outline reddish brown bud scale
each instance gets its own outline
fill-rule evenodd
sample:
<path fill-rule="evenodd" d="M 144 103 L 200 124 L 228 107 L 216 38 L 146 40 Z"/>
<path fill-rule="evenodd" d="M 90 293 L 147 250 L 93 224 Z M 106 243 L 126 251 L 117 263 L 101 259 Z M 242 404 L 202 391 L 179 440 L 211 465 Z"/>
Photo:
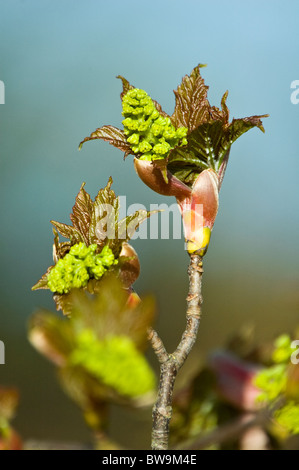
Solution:
<path fill-rule="evenodd" d="M 186 243 L 187 241 L 187 249 L 189 253 L 198 253 L 201 257 L 206 253 L 210 240 L 211 233 L 218 210 L 219 201 L 218 192 L 218 176 L 214 170 L 208 169 L 200 173 L 192 187 L 191 198 L 187 198 L 182 202 L 178 201 L 181 210 L 183 221 Z"/>
<path fill-rule="evenodd" d="M 201 172 L 194 183 L 191 189 L 167 171 L 167 176 L 168 182 L 165 181 L 161 169 L 155 166 L 152 162 L 140 160 L 135 157 L 134 162 L 135 169 L 138 175 L 146 185 L 156 192 L 163 195 L 176 197 L 178 203 L 182 214 L 185 236 L 188 252 L 193 253 L 197 252 L 203 257 L 209 244 L 211 231 L 213 227 L 218 210 L 219 200 L 219 182 L 217 174 L 214 170 L 208 169 Z"/>
<path fill-rule="evenodd" d="M 127 302 L 127 306 L 132 309 L 133 308 L 137 307 L 140 304 L 141 300 L 137 293 L 135 292 L 131 292 L 129 295 Z"/>
<path fill-rule="evenodd" d="M 208 227 L 212 230 L 218 210 L 219 202 L 218 177 L 215 171 L 211 169 L 208 169 L 199 174 L 199 175 L 192 187 L 192 193 L 191 206 L 192 210 L 196 205 L 202 205 L 204 224 L 204 226 Z"/>
<path fill-rule="evenodd" d="M 140 160 L 135 157 L 134 162 L 135 169 L 137 173 L 140 178 L 149 188 L 158 193 L 162 195 L 171 196 L 176 197 L 179 201 L 183 201 L 186 197 L 191 196 L 191 189 L 174 176 L 168 171 L 167 172 L 168 183 L 166 183 L 162 173 L 161 169 L 155 166 L 152 162 L 148 161 Z"/>
<path fill-rule="evenodd" d="M 120 255 L 124 257 L 130 258 L 122 263 L 119 275 L 121 281 L 124 287 L 128 288 L 136 281 L 139 276 L 140 272 L 140 264 L 138 256 L 134 249 L 131 245 L 127 243 L 122 243 L 122 249 Z"/>

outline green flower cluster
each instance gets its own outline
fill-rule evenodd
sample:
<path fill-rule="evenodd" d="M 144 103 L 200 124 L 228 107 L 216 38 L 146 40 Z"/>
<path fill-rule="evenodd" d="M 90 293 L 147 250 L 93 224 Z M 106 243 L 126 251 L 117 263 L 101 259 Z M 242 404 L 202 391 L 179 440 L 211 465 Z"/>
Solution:
<path fill-rule="evenodd" d="M 170 118 L 161 116 L 156 108 L 154 103 L 148 94 L 143 90 L 134 88 L 128 91 L 123 98 L 122 103 L 123 110 L 122 113 L 125 118 L 122 122 L 124 126 L 124 133 L 127 137 L 127 142 L 130 143 L 132 149 L 135 154 L 143 154 L 139 159 L 149 161 L 166 158 L 170 150 L 179 145 L 182 146 L 187 144 L 187 128 L 183 127 L 176 129 L 171 123 Z"/>
<path fill-rule="evenodd" d="M 137 397 L 153 390 L 155 383 L 155 377 L 144 356 L 138 352 L 133 342 L 129 337 L 112 335 L 100 341 L 91 329 L 83 329 L 77 337 L 77 346 L 70 357 L 71 364 L 81 366 L 104 384 L 116 390 L 119 394 L 131 397 Z"/>
<path fill-rule="evenodd" d="M 259 401 L 266 402 L 270 402 L 274 400 L 285 391 L 287 383 L 287 372 L 286 374 L 287 365 L 290 360 L 291 355 L 293 351 L 291 347 L 291 338 L 285 334 L 278 337 L 274 342 L 275 349 L 272 354 L 272 360 L 275 364 L 267 368 L 261 370 L 257 375 L 255 379 L 255 385 L 262 391 L 258 398 Z"/>
<path fill-rule="evenodd" d="M 286 366 L 283 364 L 278 364 L 268 368 L 262 369 L 257 375 L 254 380 L 254 385 L 262 391 L 258 397 L 258 401 L 263 402 L 270 403 L 278 397 L 285 392 L 287 381 L 286 370 Z"/>
<path fill-rule="evenodd" d="M 289 432 L 293 434 L 299 434 L 299 406 L 293 402 L 289 402 L 279 410 L 275 411 L 275 417 L 278 423 Z"/>
<path fill-rule="evenodd" d="M 71 247 L 70 251 L 64 257 L 60 259 L 50 272 L 47 279 L 49 289 L 53 292 L 61 294 L 68 293 L 71 289 L 85 287 L 87 284 L 90 278 L 100 279 L 107 270 L 110 267 L 118 262 L 115 258 L 111 249 L 106 245 L 99 254 L 96 254 L 97 244 L 94 244 L 87 246 L 82 242 Z"/>
<path fill-rule="evenodd" d="M 286 394 L 288 385 L 288 367 L 293 350 L 291 338 L 285 334 L 277 338 L 274 343 L 275 348 L 272 354 L 272 360 L 275 364 L 267 368 L 261 370 L 257 375 L 255 379 L 255 385 L 261 390 L 261 394 L 258 397 L 258 401 L 269 404 L 274 403 L 277 398 Z M 274 412 L 274 416 L 278 424 L 289 433 L 294 434 L 299 434 L 299 404 L 291 400 L 286 400 L 286 404 Z"/>
<path fill-rule="evenodd" d="M 276 339 L 274 343 L 275 349 L 273 352 L 272 357 L 273 362 L 279 364 L 290 361 L 290 358 L 294 350 L 292 347 L 292 341 L 289 335 L 285 334 L 283 334 Z"/>

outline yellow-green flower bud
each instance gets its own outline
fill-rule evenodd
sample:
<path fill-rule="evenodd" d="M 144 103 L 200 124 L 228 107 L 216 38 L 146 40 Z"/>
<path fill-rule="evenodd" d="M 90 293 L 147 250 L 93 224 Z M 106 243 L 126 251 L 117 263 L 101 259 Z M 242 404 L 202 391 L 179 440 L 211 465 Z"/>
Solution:
<path fill-rule="evenodd" d="M 74 288 L 81 288 L 86 286 L 90 278 L 100 279 L 107 270 L 110 267 L 118 262 L 115 258 L 111 249 L 106 245 L 99 254 L 96 254 L 97 246 L 98 245 L 94 244 L 87 246 L 82 242 L 71 247 L 70 251 L 61 259 L 57 263 L 51 270 L 48 275 L 48 286 L 51 291 L 61 294 L 67 293 Z"/>
<path fill-rule="evenodd" d="M 165 117 L 161 115 L 156 108 L 154 103 L 144 90 L 134 88 L 128 91 L 123 98 L 122 103 L 123 109 L 122 113 L 125 118 L 123 122 L 125 134 L 133 152 L 139 155 L 140 159 L 149 161 L 166 158 L 170 150 L 179 145 L 180 146 L 187 144 L 187 128 L 183 127 L 177 129 L 172 125 L 169 117 Z"/>
<path fill-rule="evenodd" d="M 138 144 L 139 142 L 139 135 L 136 133 L 135 133 L 131 135 L 127 140 L 130 144 Z"/>

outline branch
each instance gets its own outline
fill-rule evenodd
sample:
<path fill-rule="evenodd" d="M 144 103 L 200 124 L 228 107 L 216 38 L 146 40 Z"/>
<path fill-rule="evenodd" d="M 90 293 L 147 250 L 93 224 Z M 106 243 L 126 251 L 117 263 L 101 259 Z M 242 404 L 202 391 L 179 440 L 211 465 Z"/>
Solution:
<path fill-rule="evenodd" d="M 197 335 L 200 319 L 202 298 L 201 295 L 202 275 L 203 271 L 202 266 L 202 258 L 197 255 L 191 255 L 191 259 L 188 271 L 189 279 L 189 291 L 187 299 L 187 311 L 186 315 L 187 321 L 186 327 L 179 344 L 177 348 L 173 354 L 168 354 L 164 346 L 162 341 L 154 330 L 149 330 L 149 337 L 160 364 L 160 380 L 157 400 L 154 406 L 153 411 L 152 446 L 153 450 L 168 450 L 169 424 L 172 414 L 172 402 L 173 392 L 176 376 L 178 371 L 182 366 L 187 358 L 195 342 Z"/>
<path fill-rule="evenodd" d="M 189 281 L 189 291 L 187 299 L 187 309 L 186 316 L 187 322 L 186 327 L 179 344 L 173 356 L 177 366 L 177 371 L 181 368 L 188 356 L 196 340 L 200 321 L 201 314 L 202 294 L 201 296 L 203 270 L 202 265 L 202 258 L 197 255 L 191 255 L 191 261 L 188 269 Z"/>
<path fill-rule="evenodd" d="M 155 353 L 156 354 L 160 364 L 164 363 L 165 362 L 169 359 L 169 356 L 165 348 L 163 343 L 158 334 L 154 329 L 150 328 L 148 330 L 148 338 L 151 343 L 153 349 Z"/>

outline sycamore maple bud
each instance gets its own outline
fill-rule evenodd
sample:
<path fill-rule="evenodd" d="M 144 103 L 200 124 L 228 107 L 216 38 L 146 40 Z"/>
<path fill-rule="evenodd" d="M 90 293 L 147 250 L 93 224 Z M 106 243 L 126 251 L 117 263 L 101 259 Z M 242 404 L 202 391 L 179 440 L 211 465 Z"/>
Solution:
<path fill-rule="evenodd" d="M 189 254 L 198 254 L 202 256 L 206 253 L 210 240 L 211 233 L 218 210 L 219 200 L 219 180 L 216 172 L 211 169 L 204 170 L 198 176 L 191 188 L 186 185 L 168 171 L 167 172 L 167 183 L 163 176 L 161 170 L 152 163 L 135 158 L 134 163 L 135 169 L 138 175 L 146 185 L 159 194 L 176 197 L 182 215 L 185 238 Z"/>
<path fill-rule="evenodd" d="M 169 117 L 165 117 L 161 115 L 156 108 L 154 103 L 147 93 L 143 90 L 134 88 L 128 91 L 123 98 L 122 103 L 123 110 L 122 113 L 125 118 L 122 122 L 124 126 L 124 133 L 128 142 L 131 146 L 131 148 L 135 154 L 141 154 L 140 159 L 148 161 L 158 160 L 166 158 L 170 150 L 179 145 L 182 146 L 187 144 L 187 128 L 181 127 L 177 129 L 172 125 Z"/>
<path fill-rule="evenodd" d="M 83 243 L 73 245 L 69 252 L 63 258 L 59 259 L 55 266 L 50 271 L 48 275 L 48 286 L 51 291 L 61 294 L 68 293 L 71 289 L 85 287 L 87 284 L 90 278 L 100 279 L 107 270 L 110 267 L 117 263 L 111 249 L 106 245 L 99 254 L 96 254 L 97 246 L 98 245 L 94 244 L 87 246 Z"/>
<path fill-rule="evenodd" d="M 140 272 L 140 264 L 138 256 L 136 252 L 132 246 L 125 242 L 122 245 L 122 249 L 120 253 L 120 257 L 124 257 L 126 259 L 121 262 L 119 277 L 122 283 L 125 288 L 129 288 L 136 280 L 139 276 Z"/>
<path fill-rule="evenodd" d="M 167 172 L 167 183 L 164 178 L 160 168 L 155 166 L 152 162 L 144 161 L 135 157 L 134 160 L 134 165 L 136 172 L 140 178 L 149 188 L 158 193 L 162 195 L 169 196 L 174 196 L 178 201 L 182 201 L 191 196 L 191 189 L 168 171 Z"/>

